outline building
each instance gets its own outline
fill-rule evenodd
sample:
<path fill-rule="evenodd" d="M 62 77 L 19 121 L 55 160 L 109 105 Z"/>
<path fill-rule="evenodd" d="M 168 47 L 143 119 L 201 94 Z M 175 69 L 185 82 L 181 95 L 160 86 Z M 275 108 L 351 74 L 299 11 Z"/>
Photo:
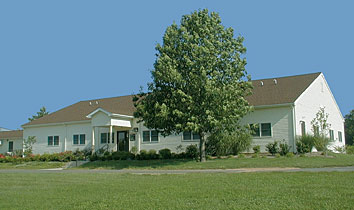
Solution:
<path fill-rule="evenodd" d="M 157 131 L 148 129 L 133 116 L 134 108 L 131 95 L 118 97 L 81 101 L 38 119 L 22 125 L 23 129 L 23 137 L 35 136 L 38 140 L 33 146 L 33 153 L 52 153 L 88 149 L 98 150 L 102 148 L 117 151 L 128 151 L 134 146 L 139 150 L 159 150 L 165 148 L 175 151 L 179 148 L 184 148 L 189 145 L 199 143 L 199 136 L 190 132 L 163 137 Z M 296 136 L 306 133 L 312 133 L 311 122 L 320 107 L 324 107 L 329 116 L 328 121 L 331 125 L 330 136 L 333 140 L 332 146 L 341 146 L 345 145 L 344 132 L 344 119 L 322 73 L 312 73 L 303 75 L 257 80 L 252 81 L 254 87 L 253 94 L 246 98 L 255 110 L 243 118 L 242 123 L 258 125 L 252 144 L 261 146 L 261 151 L 265 151 L 265 145 L 276 140 L 283 140 L 289 144 L 294 152 Z"/>
<path fill-rule="evenodd" d="M 12 153 L 17 150 L 18 150 L 22 151 L 23 147 L 23 131 L 21 130 L 15 130 L 13 131 L 0 131 L 0 154 L 11 153 Z"/>

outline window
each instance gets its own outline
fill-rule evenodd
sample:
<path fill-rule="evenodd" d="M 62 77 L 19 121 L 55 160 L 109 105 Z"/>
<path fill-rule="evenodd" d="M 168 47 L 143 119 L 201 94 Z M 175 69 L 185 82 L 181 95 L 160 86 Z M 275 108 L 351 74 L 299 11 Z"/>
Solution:
<path fill-rule="evenodd" d="M 263 123 L 259 124 L 250 124 L 251 132 L 252 130 L 252 135 L 255 137 L 268 137 L 272 136 L 271 127 L 271 123 Z"/>
<path fill-rule="evenodd" d="M 306 134 L 305 122 L 304 121 L 300 121 L 301 127 L 301 132 L 302 136 L 305 136 Z"/>
<path fill-rule="evenodd" d="M 107 133 L 101 133 L 101 144 L 107 143 Z"/>
<path fill-rule="evenodd" d="M 59 144 L 59 136 L 48 136 L 48 146 L 58 146 Z"/>
<path fill-rule="evenodd" d="M 251 132 L 252 132 L 252 136 L 256 137 L 260 137 L 260 135 L 259 124 L 250 124 Z"/>
<path fill-rule="evenodd" d="M 158 131 L 156 130 L 153 130 L 149 131 L 143 131 L 143 142 L 158 142 Z"/>
<path fill-rule="evenodd" d="M 262 123 L 261 126 L 261 136 L 271 136 L 271 124 L 269 123 Z"/>
<path fill-rule="evenodd" d="M 190 131 L 187 131 L 183 132 L 183 140 L 186 141 L 199 140 L 200 138 L 200 137 L 198 133 L 195 133 Z"/>
<path fill-rule="evenodd" d="M 338 136 L 339 142 L 342 142 L 342 132 L 340 131 L 338 131 Z"/>
<path fill-rule="evenodd" d="M 153 130 L 152 132 L 151 130 L 151 141 L 154 142 L 158 142 L 158 131 L 157 130 Z"/>
<path fill-rule="evenodd" d="M 101 133 L 101 144 L 110 143 L 110 133 Z M 114 143 L 114 133 L 112 133 L 112 143 Z"/>
<path fill-rule="evenodd" d="M 80 144 L 81 145 L 85 145 L 85 134 L 75 134 L 77 135 L 73 135 L 73 144 L 76 145 Z"/>
<path fill-rule="evenodd" d="M 135 141 L 136 139 L 136 134 L 130 134 L 130 141 Z"/>
<path fill-rule="evenodd" d="M 9 141 L 9 143 L 8 146 L 9 144 L 8 152 L 13 152 L 13 141 Z"/>
<path fill-rule="evenodd" d="M 334 131 L 333 130 L 329 130 L 330 136 L 330 140 L 332 140 L 333 142 L 334 138 Z"/>

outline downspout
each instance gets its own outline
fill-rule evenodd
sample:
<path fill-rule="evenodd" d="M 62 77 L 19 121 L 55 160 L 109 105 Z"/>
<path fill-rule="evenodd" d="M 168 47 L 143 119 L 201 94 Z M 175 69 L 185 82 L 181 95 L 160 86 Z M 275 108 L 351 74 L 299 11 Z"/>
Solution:
<path fill-rule="evenodd" d="M 295 154 L 296 150 L 296 116 L 295 109 L 295 105 L 296 104 L 292 105 L 292 111 L 293 127 L 293 151 Z"/>
<path fill-rule="evenodd" d="M 64 141 L 64 152 L 66 152 L 67 148 L 67 124 L 64 124 L 65 126 L 66 133 Z"/>

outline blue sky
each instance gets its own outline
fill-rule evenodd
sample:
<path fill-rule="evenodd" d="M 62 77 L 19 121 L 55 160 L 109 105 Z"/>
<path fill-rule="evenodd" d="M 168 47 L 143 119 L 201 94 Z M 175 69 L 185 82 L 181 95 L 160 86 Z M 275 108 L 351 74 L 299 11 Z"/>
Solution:
<path fill-rule="evenodd" d="M 0 127 L 17 129 L 43 106 L 52 112 L 82 100 L 110 97 L 137 93 L 140 87 L 151 81 L 150 71 L 155 60 L 155 45 L 161 42 L 165 29 L 175 21 L 179 23 L 181 16 L 199 9 L 207 8 L 220 14 L 224 26 L 234 28 L 237 35 L 244 35 L 247 52 L 246 57 L 249 64 L 245 67 L 253 79 L 268 78 L 316 72 L 323 72 L 343 114 L 347 114 L 354 106 L 352 87 L 354 75 L 353 67 L 354 53 L 353 1 L 190 1 L 184 0 L 174 1 L 38 1 L 0 1 Z"/>

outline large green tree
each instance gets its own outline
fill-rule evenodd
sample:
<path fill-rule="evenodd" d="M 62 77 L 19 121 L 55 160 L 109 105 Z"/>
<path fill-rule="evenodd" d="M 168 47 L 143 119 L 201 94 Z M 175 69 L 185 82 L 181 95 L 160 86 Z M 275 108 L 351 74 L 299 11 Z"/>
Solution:
<path fill-rule="evenodd" d="M 345 138 L 346 144 L 351 145 L 353 145 L 354 139 L 354 110 L 351 110 L 349 114 L 345 115 Z"/>
<path fill-rule="evenodd" d="M 149 128 L 157 129 L 164 135 L 186 131 L 192 131 L 200 135 L 200 160 L 205 162 L 205 148 L 206 134 L 224 130 L 231 133 L 241 127 L 239 123 L 241 118 L 251 110 L 245 98 L 251 91 L 250 79 L 245 69 L 246 59 L 241 56 L 247 51 L 243 44 L 244 37 L 239 36 L 235 38 L 233 29 L 224 27 L 218 14 L 214 12 L 209 13 L 207 8 L 182 17 L 180 25 L 174 23 L 166 29 L 163 39 L 163 43 L 156 46 L 157 56 L 152 73 L 153 82 L 148 84 L 148 94 L 141 93 L 135 99 L 136 111 L 135 116 L 144 121 L 145 125 Z"/>
<path fill-rule="evenodd" d="M 39 113 L 38 111 L 36 115 L 34 115 L 30 118 L 27 119 L 30 121 L 34 121 L 32 120 L 38 119 L 44 116 L 49 114 L 49 112 L 47 112 L 45 107 L 43 105 L 42 109 L 41 107 Z"/>

